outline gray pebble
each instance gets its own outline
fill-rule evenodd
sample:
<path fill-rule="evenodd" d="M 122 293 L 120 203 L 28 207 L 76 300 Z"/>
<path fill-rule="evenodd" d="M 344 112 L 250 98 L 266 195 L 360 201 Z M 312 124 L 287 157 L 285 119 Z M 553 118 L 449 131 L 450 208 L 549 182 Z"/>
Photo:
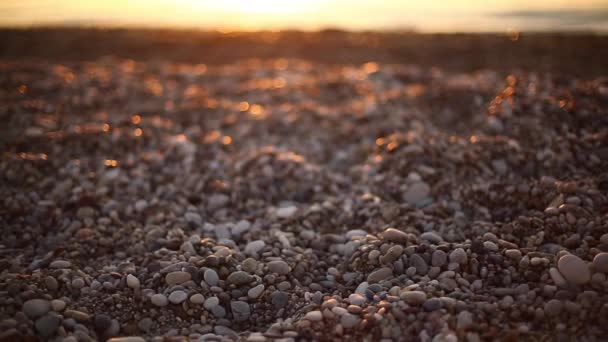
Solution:
<path fill-rule="evenodd" d="M 243 271 L 235 271 L 229 275 L 226 281 L 230 284 L 241 285 L 247 284 L 251 282 L 252 281 L 252 277 L 247 273 Z"/>
<path fill-rule="evenodd" d="M 48 300 L 40 299 L 32 299 L 27 301 L 23 305 L 22 310 L 28 317 L 32 318 L 36 318 L 44 315 L 51 310 L 51 306 Z"/>
<path fill-rule="evenodd" d="M 219 282 L 219 277 L 216 271 L 212 269 L 209 268 L 205 270 L 204 275 L 204 279 L 207 284 L 211 286 L 217 286 Z"/>
<path fill-rule="evenodd" d="M 456 248 L 455 250 L 451 252 L 449 256 L 450 262 L 460 264 L 466 264 L 468 260 L 467 254 L 465 250 L 462 248 Z"/>
<path fill-rule="evenodd" d="M 186 292 L 179 290 L 178 290 L 171 293 L 168 298 L 171 303 L 175 304 L 179 304 L 183 302 L 187 299 L 188 296 L 187 296 Z"/>
<path fill-rule="evenodd" d="M 425 260 L 418 254 L 413 254 L 410 258 L 410 265 L 414 267 L 415 267 L 417 274 L 421 275 L 425 275 L 428 271 L 428 266 Z"/>
<path fill-rule="evenodd" d="M 389 277 L 393 274 L 391 269 L 387 267 L 383 267 L 374 271 L 368 275 L 367 280 L 368 283 L 377 283 Z"/>
<path fill-rule="evenodd" d="M 272 293 L 271 297 L 271 301 L 273 305 L 276 309 L 279 309 L 285 307 L 288 303 L 289 299 L 289 295 L 286 293 L 282 291 L 276 291 Z"/>
<path fill-rule="evenodd" d="M 275 273 L 281 275 L 285 275 L 289 273 L 290 272 L 290 268 L 288 264 L 286 262 L 282 261 L 271 261 L 267 263 L 268 268 L 270 272 Z"/>
<path fill-rule="evenodd" d="M 249 319 L 251 312 L 251 310 L 249 304 L 243 301 L 232 301 L 230 305 L 233 316 L 236 321 L 245 321 Z"/>
<path fill-rule="evenodd" d="M 152 295 L 150 299 L 153 305 L 160 307 L 168 306 L 168 301 L 167 297 L 163 294 L 158 293 L 153 295 Z"/>
<path fill-rule="evenodd" d="M 447 255 L 444 251 L 440 250 L 435 250 L 432 255 L 431 265 L 440 267 L 446 264 L 447 260 Z"/>
<path fill-rule="evenodd" d="M 560 258 L 558 262 L 557 267 L 562 276 L 570 283 L 577 285 L 583 285 L 589 282 L 591 278 L 590 270 L 586 263 L 581 259 L 574 255 L 569 254 Z"/>
<path fill-rule="evenodd" d="M 50 337 L 54 335 L 61 322 L 61 317 L 56 314 L 52 313 L 44 316 L 36 320 L 35 325 L 36 330 L 41 336 L 46 338 Z"/>
<path fill-rule="evenodd" d="M 260 284 L 248 290 L 248 297 L 252 299 L 257 299 L 262 293 L 264 291 L 265 287 L 263 284 Z"/>
<path fill-rule="evenodd" d="M 177 285 L 181 284 L 187 281 L 191 280 L 191 274 L 187 272 L 179 271 L 175 271 L 167 274 L 165 278 L 165 282 L 170 286 Z"/>
<path fill-rule="evenodd" d="M 404 243 L 408 241 L 408 235 L 405 233 L 399 230 L 392 228 L 387 228 L 383 233 L 383 238 L 388 241 L 400 243 Z"/>

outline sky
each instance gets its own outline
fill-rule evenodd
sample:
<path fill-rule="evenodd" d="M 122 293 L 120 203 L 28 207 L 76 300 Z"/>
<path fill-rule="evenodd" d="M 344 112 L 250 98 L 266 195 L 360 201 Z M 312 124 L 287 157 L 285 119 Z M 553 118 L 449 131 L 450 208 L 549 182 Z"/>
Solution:
<path fill-rule="evenodd" d="M 295 29 L 312 30 L 328 27 L 357 30 L 408 29 L 431 32 L 533 30 L 588 30 L 608 32 L 608 0 L 423 0 L 290 0 L 79 0 L 0 0 L 0 26 L 78 25 L 89 26 L 123 26 L 180 27 L 227 30 Z"/>

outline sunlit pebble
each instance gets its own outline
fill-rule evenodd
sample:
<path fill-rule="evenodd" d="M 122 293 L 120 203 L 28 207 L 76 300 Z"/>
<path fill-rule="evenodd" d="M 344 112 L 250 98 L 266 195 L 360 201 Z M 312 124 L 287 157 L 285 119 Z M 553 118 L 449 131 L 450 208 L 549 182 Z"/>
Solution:
<path fill-rule="evenodd" d="M 106 166 L 111 167 L 116 167 L 118 165 L 118 161 L 116 160 L 105 160 L 104 163 Z"/>
<path fill-rule="evenodd" d="M 230 145 L 232 142 L 232 138 L 229 136 L 224 136 L 222 139 L 222 144 L 226 145 Z"/>
<path fill-rule="evenodd" d="M 108 132 L 110 129 L 110 125 L 106 123 L 107 124 L 103 124 L 102 129 L 104 132 Z"/>
<path fill-rule="evenodd" d="M 286 80 L 283 78 L 280 77 L 273 80 L 273 84 L 274 88 L 283 88 L 286 84 Z"/>
<path fill-rule="evenodd" d="M 373 62 L 368 62 L 363 65 L 363 69 L 365 73 L 370 74 L 375 72 L 379 70 L 379 67 L 377 63 Z"/>
<path fill-rule="evenodd" d="M 27 88 L 28 89 L 26 85 L 21 85 L 17 88 L 18 90 L 18 92 L 22 95 L 23 95 L 27 92 Z"/>
<path fill-rule="evenodd" d="M 136 125 L 141 123 L 141 119 L 142 120 L 140 115 L 135 115 L 131 117 L 131 122 Z"/>
<path fill-rule="evenodd" d="M 241 112 L 247 111 L 250 107 L 249 103 L 245 101 L 241 101 L 243 102 L 240 102 L 238 107 Z"/>
<path fill-rule="evenodd" d="M 257 104 L 255 104 L 250 107 L 250 112 L 251 116 L 255 117 L 259 117 L 261 116 L 263 112 L 263 108 L 259 105 Z"/>
<path fill-rule="evenodd" d="M 143 130 L 140 128 L 136 128 L 134 131 L 134 135 L 137 137 L 141 136 L 143 134 Z"/>

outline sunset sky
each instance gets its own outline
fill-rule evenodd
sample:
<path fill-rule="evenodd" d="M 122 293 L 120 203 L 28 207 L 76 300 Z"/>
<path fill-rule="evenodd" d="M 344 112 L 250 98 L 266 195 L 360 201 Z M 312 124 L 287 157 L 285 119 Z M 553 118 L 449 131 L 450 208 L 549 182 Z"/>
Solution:
<path fill-rule="evenodd" d="M 423 31 L 502 31 L 510 29 L 533 30 L 585 30 L 608 31 L 608 0 L 512 0 L 508 1 L 486 0 L 436 0 L 416 1 L 390 0 L 386 1 L 364 0 L 222 0 L 215 1 L 176 0 L 4 0 L 0 2 L 0 26 L 56 25 L 148 26 L 191 27 L 211 29 L 238 30 L 279 29 L 285 28 L 312 29 L 331 27 L 350 29 L 415 29 Z"/>

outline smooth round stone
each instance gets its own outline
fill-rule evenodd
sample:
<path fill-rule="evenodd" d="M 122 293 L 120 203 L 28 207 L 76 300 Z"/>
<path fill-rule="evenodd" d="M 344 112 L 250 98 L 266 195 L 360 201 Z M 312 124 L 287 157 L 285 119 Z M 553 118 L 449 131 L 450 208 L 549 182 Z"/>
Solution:
<path fill-rule="evenodd" d="M 408 241 L 408 235 L 405 233 L 399 230 L 392 228 L 387 228 L 383 233 L 383 238 L 388 241 L 399 243 L 404 243 Z"/>
<path fill-rule="evenodd" d="M 203 305 L 205 309 L 210 310 L 214 307 L 219 305 L 219 300 L 218 298 L 214 296 L 215 297 L 210 297 L 206 299 Z"/>
<path fill-rule="evenodd" d="M 165 282 L 170 286 L 177 285 L 181 284 L 187 281 L 191 280 L 191 274 L 187 272 L 179 271 L 175 271 L 167 274 L 165 278 Z"/>
<path fill-rule="evenodd" d="M 63 260 L 56 260 L 52 262 L 51 262 L 49 266 L 51 268 L 57 269 L 61 269 L 70 268 L 71 266 L 71 262 Z"/>
<path fill-rule="evenodd" d="M 550 299 L 544 306 L 544 311 L 547 316 L 553 317 L 559 315 L 562 311 L 563 305 L 562 301 L 555 299 Z"/>
<path fill-rule="evenodd" d="M 567 285 L 567 281 L 565 279 L 562 275 L 556 268 L 552 267 L 549 271 L 549 274 L 553 281 L 556 286 L 560 287 L 564 287 Z"/>
<path fill-rule="evenodd" d="M 427 297 L 426 293 L 425 293 L 421 291 L 405 291 L 400 294 L 400 298 L 406 302 L 407 304 L 414 305 L 420 305 L 424 303 L 426 301 Z"/>
<path fill-rule="evenodd" d="M 428 265 L 424 259 L 418 254 L 413 254 L 410 258 L 410 265 L 414 267 L 415 267 L 417 274 L 422 275 L 426 275 L 428 271 Z"/>
<path fill-rule="evenodd" d="M 262 240 L 256 240 L 249 242 L 246 246 L 244 250 L 245 253 L 251 256 L 256 256 L 266 245 L 266 243 Z"/>
<path fill-rule="evenodd" d="M 434 244 L 438 244 L 443 241 L 443 238 L 441 236 L 434 232 L 425 232 L 420 235 L 420 238 L 424 240 L 428 241 Z"/>
<path fill-rule="evenodd" d="M 232 273 L 231 273 L 226 280 L 229 284 L 242 285 L 250 283 L 252 281 L 252 277 L 247 272 L 241 271 L 236 271 Z"/>
<path fill-rule="evenodd" d="M 493 242 L 491 241 L 484 241 L 483 244 L 484 248 L 489 251 L 495 252 L 499 250 L 498 246 Z"/>
<path fill-rule="evenodd" d="M 403 199 L 411 205 L 415 205 L 421 202 L 425 199 L 430 195 L 430 188 L 427 183 L 421 182 L 417 182 L 410 185 L 407 189 L 403 195 Z"/>
<path fill-rule="evenodd" d="M 203 276 L 206 283 L 211 286 L 217 286 L 219 282 L 219 277 L 216 271 L 212 269 L 208 268 L 209 269 L 206 269 Z"/>
<path fill-rule="evenodd" d="M 205 299 L 203 295 L 199 293 L 195 294 L 190 297 L 190 302 L 194 304 L 200 305 L 201 304 L 205 301 Z"/>
<path fill-rule="evenodd" d="M 30 318 L 36 318 L 44 315 L 51 310 L 51 305 L 48 300 L 40 299 L 32 299 L 27 301 L 23 304 L 22 311 Z"/>
<path fill-rule="evenodd" d="M 128 287 L 134 289 L 136 289 L 140 287 L 140 282 L 138 278 L 130 274 L 128 274 L 126 278 L 126 282 Z"/>
<path fill-rule="evenodd" d="M 271 298 L 271 302 L 276 309 L 280 309 L 284 307 L 288 304 L 289 299 L 289 295 L 286 293 L 282 291 L 276 291 L 272 293 Z"/>
<path fill-rule="evenodd" d="M 400 245 L 395 245 L 388 249 L 388 250 L 385 255 L 385 260 L 383 260 L 387 263 L 391 263 L 396 260 L 402 255 L 404 248 Z"/>
<path fill-rule="evenodd" d="M 468 260 L 468 259 L 466 251 L 462 248 L 458 248 L 451 252 L 449 256 L 450 262 L 460 264 L 466 264 Z"/>
<path fill-rule="evenodd" d="M 59 287 L 58 281 L 53 277 L 52 276 L 48 276 L 44 279 L 44 283 L 49 290 L 57 290 Z"/>
<path fill-rule="evenodd" d="M 168 298 L 171 303 L 175 304 L 179 304 L 183 302 L 187 299 L 188 296 L 187 295 L 184 291 L 178 290 L 171 293 Z"/>
<path fill-rule="evenodd" d="M 54 311 L 59 312 L 65 309 L 66 305 L 65 301 L 57 299 L 50 301 L 50 303 L 53 310 Z"/>
<path fill-rule="evenodd" d="M 367 302 L 367 298 L 364 296 L 359 294 L 353 293 L 355 294 L 351 294 L 348 299 L 350 304 L 357 305 L 362 305 Z"/>
<path fill-rule="evenodd" d="M 80 289 L 85 286 L 85 281 L 81 278 L 76 278 L 72 280 L 72 287 L 75 289 Z"/>
<path fill-rule="evenodd" d="M 109 329 L 112 324 L 112 318 L 107 315 L 103 314 L 99 314 L 94 317 L 93 322 L 95 329 L 99 332 L 104 332 Z"/>
<path fill-rule="evenodd" d="M 310 321 L 320 321 L 323 319 L 323 315 L 321 311 L 316 310 L 314 311 L 307 312 L 304 318 Z"/>
<path fill-rule="evenodd" d="M 585 262 L 578 257 L 574 255 L 569 254 L 560 258 L 558 262 L 557 267 L 559 271 L 566 280 L 570 283 L 577 285 L 583 285 L 589 282 L 591 278 L 591 274 L 589 268 Z"/>
<path fill-rule="evenodd" d="M 61 322 L 61 317 L 56 314 L 52 313 L 44 316 L 36 320 L 35 324 L 35 328 L 38 333 L 43 337 L 47 338 L 54 335 Z"/>
<path fill-rule="evenodd" d="M 368 283 L 377 283 L 382 281 L 391 276 L 392 276 L 393 273 L 391 269 L 387 267 L 383 267 L 374 271 L 368 275 L 367 280 Z"/>
<path fill-rule="evenodd" d="M 360 318 L 354 315 L 349 313 L 346 313 L 341 316 L 340 320 L 340 324 L 345 328 L 352 328 L 356 326 L 359 322 Z"/>
<path fill-rule="evenodd" d="M 225 317 L 226 313 L 226 310 L 220 305 L 216 305 L 210 310 L 213 315 L 217 318 L 221 318 Z"/>
<path fill-rule="evenodd" d="M 281 275 L 285 275 L 289 273 L 290 272 L 290 268 L 288 264 L 286 262 L 282 261 L 271 261 L 267 263 L 268 268 L 270 272 L 275 273 Z"/>
<path fill-rule="evenodd" d="M 444 251 L 440 250 L 437 250 L 433 252 L 432 256 L 432 260 L 431 262 L 432 266 L 436 266 L 440 267 L 446 264 L 447 260 L 447 255 Z"/>
<path fill-rule="evenodd" d="M 431 298 L 426 300 L 423 304 L 423 309 L 429 312 L 435 311 L 440 309 L 443 305 L 442 301 L 438 298 Z"/>
<path fill-rule="evenodd" d="M 248 297 L 252 299 L 257 299 L 262 293 L 264 291 L 265 287 L 263 284 L 260 284 L 248 290 Z"/>
<path fill-rule="evenodd" d="M 154 326 L 154 322 L 151 318 L 147 317 L 145 317 L 139 321 L 137 325 L 140 330 L 145 332 L 149 332 L 152 328 Z"/>
<path fill-rule="evenodd" d="M 153 295 L 152 295 L 150 299 L 152 304 L 159 307 L 163 307 L 168 305 L 168 301 L 167 297 L 163 294 L 158 293 Z"/>
<path fill-rule="evenodd" d="M 521 259 L 522 255 L 521 251 L 517 249 L 509 249 L 505 251 L 505 256 L 507 256 L 509 258 L 517 261 Z"/>
<path fill-rule="evenodd" d="M 231 305 L 231 309 L 234 319 L 237 321 L 244 321 L 249 319 L 251 312 L 251 310 L 249 304 L 243 301 L 232 301 L 230 307 Z"/>
<path fill-rule="evenodd" d="M 599 253 L 594 257 L 593 262 L 593 266 L 595 271 L 604 273 L 608 273 L 608 253 Z"/>
<path fill-rule="evenodd" d="M 243 271 L 250 273 L 254 273 L 256 270 L 258 266 L 258 262 L 255 259 L 251 258 L 246 258 L 242 263 L 242 267 Z"/>
<path fill-rule="evenodd" d="M 288 218 L 292 216 L 296 213 L 297 209 L 297 207 L 293 206 L 288 206 L 290 207 L 285 207 L 279 208 L 276 212 L 277 217 L 282 218 Z"/>
<path fill-rule="evenodd" d="M 470 312 L 466 311 L 463 311 L 458 314 L 457 319 L 457 328 L 460 329 L 466 329 L 472 326 L 473 324 L 473 316 Z"/>

